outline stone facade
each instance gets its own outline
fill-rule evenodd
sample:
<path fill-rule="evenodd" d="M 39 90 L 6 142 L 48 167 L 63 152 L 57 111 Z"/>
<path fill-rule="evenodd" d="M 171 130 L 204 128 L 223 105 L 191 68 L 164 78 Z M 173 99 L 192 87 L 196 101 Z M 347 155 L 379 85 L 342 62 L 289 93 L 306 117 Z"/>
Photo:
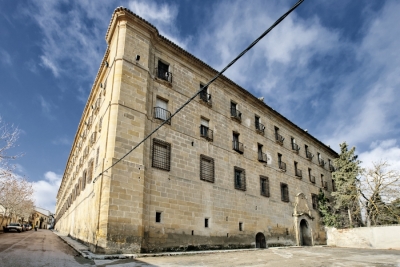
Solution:
<path fill-rule="evenodd" d="M 326 160 L 338 157 L 335 152 L 226 77 L 222 77 L 210 85 L 206 95 L 198 96 L 159 130 L 125 158 L 127 153 L 170 115 L 164 111 L 174 112 L 199 90 L 201 84 L 205 84 L 218 72 L 160 35 L 155 27 L 124 8 L 117 8 L 113 15 L 106 36 L 108 46 L 80 122 L 57 197 L 56 218 L 56 230 L 70 235 L 88 244 L 93 252 L 123 253 L 179 250 L 325 244 L 326 240 L 325 230 L 319 222 L 318 212 L 312 207 L 312 194 L 318 194 L 320 190 L 332 191 L 330 163 L 319 164 L 317 153 Z M 286 171 L 281 169 L 278 154 L 286 165 Z M 277 141 L 276 126 L 284 142 Z M 309 168 L 315 179 L 314 184 L 309 177 Z M 306 158 L 305 145 L 309 150 L 310 159 Z M 123 157 L 119 163 L 108 169 L 114 162 Z M 293 137 L 300 150 L 291 142 Z M 288 200 L 281 196 L 287 193 Z"/>

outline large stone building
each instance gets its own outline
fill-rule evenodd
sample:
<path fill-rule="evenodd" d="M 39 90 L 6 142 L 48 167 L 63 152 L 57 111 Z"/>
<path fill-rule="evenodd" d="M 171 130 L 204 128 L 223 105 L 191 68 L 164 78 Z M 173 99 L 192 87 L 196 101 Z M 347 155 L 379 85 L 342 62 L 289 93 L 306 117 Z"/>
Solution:
<path fill-rule="evenodd" d="M 108 171 L 103 172 L 124 155 L 165 120 L 218 72 L 162 36 L 155 27 L 125 8 L 116 8 L 105 36 L 108 46 L 80 121 L 57 197 L 56 217 L 56 230 L 70 235 L 88 244 L 93 252 L 118 253 L 217 248 L 257 247 L 324 244 L 326 240 L 324 229 L 319 221 L 315 196 L 322 190 L 329 194 L 332 189 L 331 171 L 333 167 L 330 161 L 338 155 L 331 149 L 226 77 L 219 78 L 150 138 Z"/>

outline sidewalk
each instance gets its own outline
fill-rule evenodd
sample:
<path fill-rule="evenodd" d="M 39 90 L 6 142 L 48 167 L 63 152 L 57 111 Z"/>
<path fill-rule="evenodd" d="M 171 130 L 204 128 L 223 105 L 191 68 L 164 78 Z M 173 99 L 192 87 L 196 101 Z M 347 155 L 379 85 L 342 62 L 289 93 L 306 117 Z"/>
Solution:
<path fill-rule="evenodd" d="M 154 253 L 150 253 L 140 254 L 142 253 L 134 254 L 95 254 L 89 251 L 88 247 L 81 243 L 68 236 L 55 231 L 52 232 L 57 235 L 65 242 L 79 253 L 84 257 L 90 259 L 96 260 L 117 259 L 139 258 L 150 257 L 172 256 L 185 255 L 207 254 L 224 253 L 244 251 L 254 251 L 260 249 L 254 248 L 250 249 L 218 250 L 195 251 L 181 252 L 172 252 Z"/>

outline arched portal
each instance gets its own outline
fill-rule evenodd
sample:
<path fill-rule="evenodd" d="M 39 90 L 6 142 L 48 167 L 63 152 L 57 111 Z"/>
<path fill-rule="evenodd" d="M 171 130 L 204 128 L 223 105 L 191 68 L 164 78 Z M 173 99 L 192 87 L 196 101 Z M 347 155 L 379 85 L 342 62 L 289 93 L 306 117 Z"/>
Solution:
<path fill-rule="evenodd" d="M 266 242 L 265 237 L 263 233 L 259 232 L 258 234 L 257 232 L 256 239 L 256 248 L 266 248 Z"/>
<path fill-rule="evenodd" d="M 300 245 L 303 246 L 310 246 L 312 245 L 311 234 L 310 228 L 307 221 L 304 219 L 302 219 L 300 223 Z"/>

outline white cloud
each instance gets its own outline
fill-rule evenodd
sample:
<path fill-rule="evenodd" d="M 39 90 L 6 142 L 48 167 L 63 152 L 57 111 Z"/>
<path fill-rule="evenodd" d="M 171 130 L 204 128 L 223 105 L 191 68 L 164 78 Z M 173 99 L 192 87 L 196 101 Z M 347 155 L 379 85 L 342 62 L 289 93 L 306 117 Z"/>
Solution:
<path fill-rule="evenodd" d="M 43 115 L 49 119 L 54 119 L 54 117 L 52 113 L 53 105 L 44 98 L 43 96 L 39 95 L 38 97 L 42 111 Z"/>
<path fill-rule="evenodd" d="M 5 50 L 1 48 L 0 49 L 0 62 L 4 65 L 6 65 L 11 66 L 12 64 L 12 60 L 10 54 Z"/>
<path fill-rule="evenodd" d="M 56 198 L 59 187 L 61 183 L 62 175 L 49 171 L 44 174 L 44 179 L 37 181 L 33 182 L 34 193 L 35 205 L 38 207 L 43 208 L 49 210 L 54 213 L 55 211 Z"/>
<path fill-rule="evenodd" d="M 372 142 L 370 146 L 370 150 L 364 152 L 359 154 L 359 158 L 362 162 L 362 166 L 365 168 L 372 168 L 374 163 L 380 162 L 381 160 L 386 161 L 391 165 L 391 168 L 400 171 L 400 147 L 397 143 L 397 139 L 391 139 L 387 140 L 381 140 Z"/>

